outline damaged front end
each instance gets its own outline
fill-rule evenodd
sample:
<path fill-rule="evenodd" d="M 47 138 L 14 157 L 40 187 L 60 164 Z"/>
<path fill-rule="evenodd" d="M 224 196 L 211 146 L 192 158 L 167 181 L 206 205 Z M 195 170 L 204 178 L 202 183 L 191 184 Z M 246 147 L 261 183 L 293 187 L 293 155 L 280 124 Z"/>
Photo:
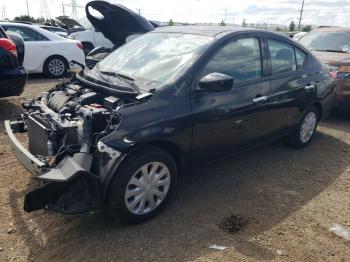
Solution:
<path fill-rule="evenodd" d="M 29 212 L 42 209 L 67 214 L 76 214 L 101 209 L 103 202 L 102 181 L 104 176 L 101 172 L 101 162 L 106 163 L 117 162 L 123 157 L 121 153 L 104 144 L 99 140 L 118 128 L 121 118 L 118 110 L 126 104 L 124 99 L 101 92 L 97 92 L 76 80 L 71 81 L 60 84 L 48 92 L 44 92 L 38 99 L 27 101 L 22 104 L 24 110 L 22 115 L 15 121 L 5 121 L 5 127 L 10 141 L 10 145 L 16 157 L 28 171 L 32 173 L 35 178 L 44 182 L 43 186 L 26 194 L 24 204 L 25 211 Z M 18 140 L 14 133 L 27 133 L 28 147 L 23 146 Z"/>

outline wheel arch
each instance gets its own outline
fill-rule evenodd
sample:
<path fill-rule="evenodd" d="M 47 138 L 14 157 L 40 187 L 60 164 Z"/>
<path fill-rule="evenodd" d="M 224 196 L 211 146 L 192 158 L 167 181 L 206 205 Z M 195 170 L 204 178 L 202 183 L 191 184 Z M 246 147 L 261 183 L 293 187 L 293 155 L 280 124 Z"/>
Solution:
<path fill-rule="evenodd" d="M 42 67 L 42 71 L 44 72 L 45 70 L 45 66 L 46 64 L 49 60 L 50 59 L 54 57 L 57 57 L 62 58 L 65 63 L 67 67 L 67 71 L 68 69 L 69 71 L 70 67 L 68 60 L 63 56 L 58 54 L 52 54 L 54 55 L 50 55 L 45 59 Z"/>
<path fill-rule="evenodd" d="M 130 150 L 128 154 L 132 155 L 135 152 L 146 149 L 147 148 L 153 147 L 157 147 L 162 149 L 171 155 L 174 159 L 175 160 L 178 171 L 179 175 L 180 174 L 184 171 L 185 165 L 185 161 L 183 155 L 182 153 L 181 155 L 181 150 L 176 144 L 169 141 L 161 140 L 154 140 L 156 141 L 151 141 L 134 145 Z"/>
<path fill-rule="evenodd" d="M 155 147 L 159 148 L 165 151 L 171 155 L 174 159 L 176 164 L 177 170 L 178 175 L 181 175 L 185 170 L 185 159 L 183 156 L 182 152 L 178 146 L 171 142 L 162 140 L 155 141 L 151 141 L 134 145 L 124 156 L 121 160 L 114 165 L 112 167 L 108 172 L 107 176 L 104 180 L 102 187 L 103 193 L 102 191 L 103 196 L 102 197 L 103 205 L 108 201 L 107 196 L 108 191 L 110 187 L 111 182 L 114 177 L 118 175 L 118 171 L 127 160 L 132 157 L 135 153 L 148 148 Z"/>
<path fill-rule="evenodd" d="M 315 102 L 312 104 L 310 105 L 313 106 L 317 109 L 319 114 L 318 115 L 318 121 L 320 121 L 323 117 L 323 109 L 322 104 L 318 101 L 319 102 Z"/>

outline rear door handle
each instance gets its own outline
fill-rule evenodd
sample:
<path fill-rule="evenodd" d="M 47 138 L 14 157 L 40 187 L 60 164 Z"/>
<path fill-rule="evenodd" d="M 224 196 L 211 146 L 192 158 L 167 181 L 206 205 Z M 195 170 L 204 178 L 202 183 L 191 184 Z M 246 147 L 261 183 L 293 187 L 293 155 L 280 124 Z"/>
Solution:
<path fill-rule="evenodd" d="M 253 99 L 254 104 L 255 103 L 259 103 L 267 101 L 268 97 L 269 96 L 260 96 Z"/>

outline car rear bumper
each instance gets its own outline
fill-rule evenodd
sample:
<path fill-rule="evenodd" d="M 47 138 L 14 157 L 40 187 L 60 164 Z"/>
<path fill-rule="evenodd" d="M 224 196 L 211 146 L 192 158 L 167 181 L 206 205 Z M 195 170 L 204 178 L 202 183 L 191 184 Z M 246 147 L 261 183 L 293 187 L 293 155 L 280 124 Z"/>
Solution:
<path fill-rule="evenodd" d="M 15 68 L 6 70 L 1 70 L 0 73 L 0 97 L 17 96 L 18 96 L 23 92 L 25 84 L 26 84 L 28 74 L 27 74 L 26 70 L 22 67 L 17 67 Z"/>

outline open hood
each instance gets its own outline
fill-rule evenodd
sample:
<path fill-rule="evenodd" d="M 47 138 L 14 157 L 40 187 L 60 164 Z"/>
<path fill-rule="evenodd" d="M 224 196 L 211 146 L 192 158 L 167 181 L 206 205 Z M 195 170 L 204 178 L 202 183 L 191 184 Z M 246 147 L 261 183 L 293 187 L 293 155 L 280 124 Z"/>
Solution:
<path fill-rule="evenodd" d="M 55 18 L 61 23 L 63 24 L 61 25 L 67 29 L 77 28 L 81 28 L 83 30 L 84 28 L 79 22 L 73 19 L 66 16 L 60 16 Z"/>
<path fill-rule="evenodd" d="M 96 0 L 88 3 L 85 8 L 86 13 L 87 17 L 93 26 L 102 33 L 105 37 L 111 41 L 114 45 L 119 46 L 125 43 L 126 37 L 133 34 L 145 33 L 154 30 L 155 27 L 147 20 L 143 17 L 137 14 L 131 10 L 121 5 L 117 4 L 112 4 L 108 2 Z"/>

